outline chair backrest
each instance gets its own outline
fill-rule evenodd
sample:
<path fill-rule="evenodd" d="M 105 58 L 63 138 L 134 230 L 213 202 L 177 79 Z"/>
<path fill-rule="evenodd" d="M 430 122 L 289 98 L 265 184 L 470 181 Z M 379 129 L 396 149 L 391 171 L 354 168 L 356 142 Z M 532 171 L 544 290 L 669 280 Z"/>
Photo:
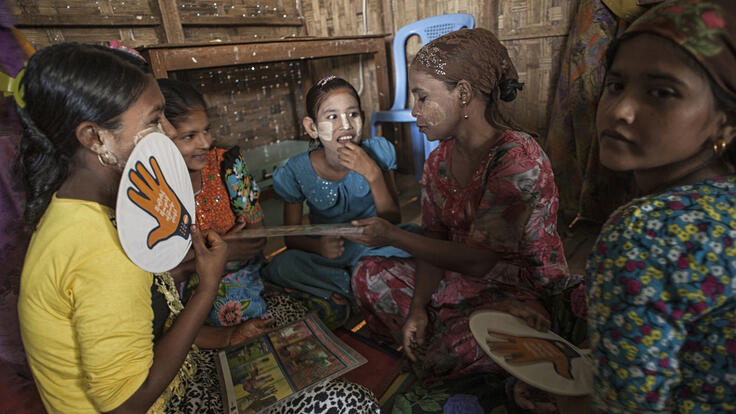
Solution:
<path fill-rule="evenodd" d="M 464 27 L 470 29 L 474 28 L 474 19 L 472 15 L 468 14 L 447 14 L 427 18 L 408 24 L 397 31 L 393 41 L 393 51 L 394 69 L 396 76 L 394 101 L 391 110 L 400 110 L 405 109 L 406 105 L 407 89 L 407 66 L 405 48 L 406 42 L 409 37 L 413 35 L 419 35 L 422 45 L 425 45 L 431 41 L 447 33 L 458 30 Z"/>

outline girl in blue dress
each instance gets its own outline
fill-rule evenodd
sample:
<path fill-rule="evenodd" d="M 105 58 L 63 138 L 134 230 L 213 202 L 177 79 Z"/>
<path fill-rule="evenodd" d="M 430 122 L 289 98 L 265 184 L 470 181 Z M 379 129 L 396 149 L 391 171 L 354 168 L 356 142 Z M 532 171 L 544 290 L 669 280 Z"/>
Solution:
<path fill-rule="evenodd" d="M 303 119 L 303 125 L 313 141 L 312 150 L 289 159 L 286 165 L 275 172 L 273 186 L 278 195 L 285 200 L 284 225 L 302 224 L 303 206 L 305 200 L 309 209 L 310 224 L 344 223 L 373 216 L 379 216 L 393 223 L 399 223 L 401 219 L 394 175 L 396 156 L 394 146 L 381 136 L 363 140 L 361 134 L 364 117 L 359 97 L 352 85 L 343 79 L 332 76 L 321 80 L 309 90 L 306 100 L 308 116 Z M 352 267 L 362 256 L 391 256 L 408 257 L 407 253 L 392 247 L 369 248 L 334 236 L 311 237 L 305 236 L 285 237 L 287 250 L 279 254 L 263 272 L 266 279 L 286 288 L 306 300 L 308 307 L 316 308 L 329 325 L 341 325 L 349 316 L 350 278 Z"/>

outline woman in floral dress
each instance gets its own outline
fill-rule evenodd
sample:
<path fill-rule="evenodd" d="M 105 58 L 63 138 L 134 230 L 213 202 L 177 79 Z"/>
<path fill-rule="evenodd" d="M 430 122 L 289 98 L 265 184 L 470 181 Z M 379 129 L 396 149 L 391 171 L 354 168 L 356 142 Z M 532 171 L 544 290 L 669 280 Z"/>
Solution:
<path fill-rule="evenodd" d="M 422 236 L 406 232 L 377 217 L 353 222 L 364 227 L 364 233 L 351 239 L 370 245 L 392 245 L 411 253 L 414 259 L 364 257 L 355 268 L 352 281 L 354 293 L 370 327 L 377 336 L 400 342 L 420 377 L 431 379 L 451 378 L 478 372 L 503 372 L 477 344 L 469 330 L 468 318 L 473 311 L 486 308 L 508 311 L 529 318 L 533 315 L 548 316 L 541 302 L 544 290 L 567 274 L 567 266 L 556 227 L 557 191 L 548 159 L 533 137 L 517 128 L 504 113 L 500 101 L 512 101 L 521 87 L 517 74 L 505 48 L 489 31 L 482 29 L 464 29 L 441 37 L 424 46 L 414 59 L 408 76 L 415 100 L 413 112 L 421 131 L 431 140 L 441 140 L 440 146 L 427 159 L 422 182 Z"/>
<path fill-rule="evenodd" d="M 604 226 L 588 262 L 588 318 L 595 365 L 593 407 L 596 412 L 617 413 L 723 413 L 736 411 L 736 298 L 736 178 L 733 174 L 736 156 L 733 140 L 736 128 L 736 3 L 728 0 L 710 1 L 679 0 L 667 2 L 639 18 L 608 52 L 608 73 L 596 115 L 601 162 L 615 171 L 632 171 L 643 196 L 616 210 Z M 579 404 L 574 412 L 583 412 Z"/>

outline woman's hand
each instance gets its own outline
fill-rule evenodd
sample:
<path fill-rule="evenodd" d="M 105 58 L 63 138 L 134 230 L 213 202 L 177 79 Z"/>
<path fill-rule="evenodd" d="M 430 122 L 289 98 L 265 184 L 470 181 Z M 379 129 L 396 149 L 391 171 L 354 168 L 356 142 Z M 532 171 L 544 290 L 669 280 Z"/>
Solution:
<path fill-rule="evenodd" d="M 354 220 L 350 223 L 354 226 L 363 228 L 363 232 L 359 234 L 349 235 L 342 236 L 349 240 L 367 246 L 384 246 L 393 244 L 393 232 L 398 228 L 386 220 L 379 217 L 371 217 L 366 219 Z"/>
<path fill-rule="evenodd" d="M 329 236 L 322 236 L 319 241 L 319 249 L 320 255 L 326 258 L 331 259 L 335 259 L 339 257 L 343 254 L 344 250 L 344 242 L 341 237 Z"/>
<path fill-rule="evenodd" d="M 513 300 L 508 311 L 509 313 L 522 319 L 527 323 L 527 325 L 539 331 L 544 332 L 548 331 L 551 327 L 551 324 L 548 318 L 536 311 L 525 305 L 521 301 Z"/>
<path fill-rule="evenodd" d="M 536 414 L 555 414 L 559 412 L 553 395 L 533 387 L 520 380 L 517 380 L 513 387 L 513 396 L 515 404 L 523 409 L 528 410 Z"/>
<path fill-rule="evenodd" d="M 238 325 L 233 327 L 233 331 L 230 337 L 228 346 L 234 346 L 261 335 L 270 329 L 274 321 L 271 317 L 267 319 L 250 319 L 243 322 Z"/>
<path fill-rule="evenodd" d="M 425 309 L 416 308 L 411 310 L 409 315 L 402 328 L 403 342 L 403 347 L 405 352 L 411 361 L 415 362 L 424 356 L 425 352 L 425 338 L 428 321 L 428 316 Z"/>
<path fill-rule="evenodd" d="M 192 242 L 196 256 L 196 270 L 200 279 L 200 286 L 217 290 L 222 273 L 223 274 L 228 252 L 228 245 L 216 232 L 209 230 L 203 233 L 199 229 L 196 225 L 191 225 Z"/>
<path fill-rule="evenodd" d="M 338 148 L 338 158 L 342 166 L 354 171 L 364 177 L 369 183 L 381 178 L 382 174 L 381 170 L 375 162 L 361 147 L 349 141 L 345 146 Z"/>

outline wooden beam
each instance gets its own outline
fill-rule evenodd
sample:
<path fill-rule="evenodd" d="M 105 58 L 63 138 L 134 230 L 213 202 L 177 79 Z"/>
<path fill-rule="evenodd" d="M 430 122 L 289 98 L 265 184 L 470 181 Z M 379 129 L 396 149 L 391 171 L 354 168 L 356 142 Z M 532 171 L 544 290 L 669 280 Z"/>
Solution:
<path fill-rule="evenodd" d="M 116 27 L 139 26 L 156 26 L 161 24 L 160 19 L 155 16 L 101 16 L 93 16 L 75 15 L 63 16 L 55 15 L 51 16 L 35 15 L 20 15 L 13 18 L 17 21 L 16 26 L 21 28 L 28 27 L 48 27 L 52 26 L 73 27 Z"/>
<path fill-rule="evenodd" d="M 326 41 L 317 41 L 306 39 L 292 39 L 274 42 L 250 42 L 243 44 L 214 44 L 203 46 L 193 46 L 185 48 L 173 48 L 165 50 L 161 50 L 154 46 L 146 50 L 149 55 L 162 54 L 161 63 L 165 62 L 166 70 L 200 69 L 202 68 L 282 61 L 320 58 L 325 57 L 354 55 L 361 54 L 376 50 L 376 38 L 364 38 L 338 39 Z M 383 58 L 377 55 L 379 60 L 385 62 L 385 46 L 382 46 Z M 378 39 L 383 44 L 383 36 Z M 385 97 L 386 101 L 391 98 Z"/>
<path fill-rule="evenodd" d="M 181 16 L 181 22 L 183 26 L 293 26 L 298 27 L 302 26 L 302 20 L 298 18 L 262 17 L 249 17 L 227 16 Z"/>
<path fill-rule="evenodd" d="M 500 31 L 498 38 L 502 41 L 518 40 L 536 38 L 559 37 L 568 36 L 568 28 L 561 26 L 557 27 L 551 26 L 540 26 L 538 27 L 530 27 L 513 30 L 506 30 Z M 505 22 L 504 24 L 509 24 L 510 22 L 506 20 L 506 16 L 504 16 Z"/>
<path fill-rule="evenodd" d="M 184 42 L 185 39 L 177 6 L 176 0 L 157 0 L 161 16 L 162 23 L 164 29 L 165 39 L 167 43 L 179 43 Z"/>

